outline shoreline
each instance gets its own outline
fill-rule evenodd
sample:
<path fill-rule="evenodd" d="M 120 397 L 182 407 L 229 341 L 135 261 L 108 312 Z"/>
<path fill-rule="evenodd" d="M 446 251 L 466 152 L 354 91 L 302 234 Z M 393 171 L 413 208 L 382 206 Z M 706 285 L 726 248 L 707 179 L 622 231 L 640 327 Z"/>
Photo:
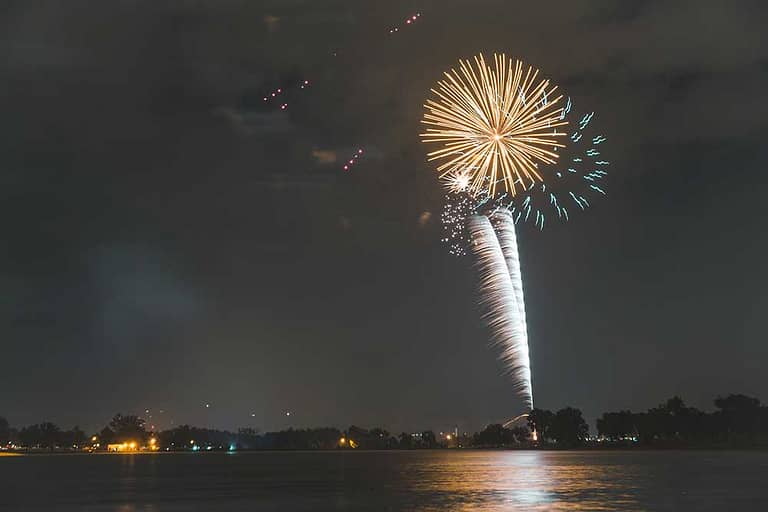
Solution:
<path fill-rule="evenodd" d="M 174 454 L 201 455 L 223 454 L 228 455 L 266 453 L 409 453 L 432 452 L 544 452 L 548 453 L 609 452 L 625 453 L 636 452 L 750 452 L 764 453 L 768 451 L 767 446 L 746 447 L 720 446 L 680 446 L 660 447 L 648 446 L 626 447 L 590 446 L 581 447 L 565 448 L 545 447 L 541 448 L 529 447 L 488 447 L 416 449 L 269 449 L 258 450 L 244 449 L 233 451 L 220 450 L 195 452 L 190 450 L 160 451 L 111 452 L 103 451 L 91 452 L 69 451 L 10 451 L 0 452 L 0 457 L 39 456 L 99 456 L 170 455 Z"/>

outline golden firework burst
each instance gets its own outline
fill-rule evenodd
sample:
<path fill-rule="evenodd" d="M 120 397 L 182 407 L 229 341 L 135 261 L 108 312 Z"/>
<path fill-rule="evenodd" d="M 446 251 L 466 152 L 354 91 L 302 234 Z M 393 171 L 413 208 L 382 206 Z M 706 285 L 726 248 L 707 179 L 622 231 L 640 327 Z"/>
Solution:
<path fill-rule="evenodd" d="M 423 142 L 441 144 L 440 148 L 428 154 L 429 161 L 441 160 L 437 170 L 452 190 L 464 190 L 473 195 L 484 193 L 495 196 L 500 182 L 505 191 L 514 196 L 542 178 L 537 169 L 539 163 L 554 164 L 557 159 L 557 148 L 565 147 L 560 139 L 566 135 L 565 131 L 556 129 L 567 124 L 562 115 L 563 108 L 559 106 L 562 95 L 556 96 L 557 86 L 551 86 L 549 80 L 538 78 L 539 71 L 529 66 L 524 73 L 524 63 L 494 53 L 494 66 L 487 65 L 482 54 L 474 58 L 474 67 L 469 60 L 459 62 L 459 70 L 451 69 L 432 91 L 436 98 L 427 100 L 422 123 L 429 126 L 421 136 Z"/>

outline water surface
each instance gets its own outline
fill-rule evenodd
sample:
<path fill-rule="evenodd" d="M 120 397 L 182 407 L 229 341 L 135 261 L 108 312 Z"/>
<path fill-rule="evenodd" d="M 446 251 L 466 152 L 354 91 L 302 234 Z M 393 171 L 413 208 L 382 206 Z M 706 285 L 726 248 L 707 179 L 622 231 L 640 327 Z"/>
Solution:
<path fill-rule="evenodd" d="M 442 451 L 340 452 L 285 452 L 110 455 L 63 455 L 12 457 L 0 459 L 0 511 L 224 511 L 431 511 L 588 510 L 768 510 L 768 452 L 653 451 L 639 452 Z"/>

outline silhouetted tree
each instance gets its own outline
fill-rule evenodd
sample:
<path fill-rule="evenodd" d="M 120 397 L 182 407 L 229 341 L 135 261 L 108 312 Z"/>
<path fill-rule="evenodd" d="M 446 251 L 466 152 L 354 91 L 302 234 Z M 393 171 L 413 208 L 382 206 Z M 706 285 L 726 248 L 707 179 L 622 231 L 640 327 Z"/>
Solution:
<path fill-rule="evenodd" d="M 397 446 L 397 440 L 391 436 L 389 432 L 384 429 L 376 427 L 370 430 L 369 433 L 365 448 L 370 449 L 384 450 L 394 448 Z"/>
<path fill-rule="evenodd" d="M 554 413 L 548 410 L 540 409 L 533 409 L 528 416 L 528 424 L 531 431 L 536 431 L 539 439 L 544 440 L 551 438 L 550 431 L 554 418 Z"/>
<path fill-rule="evenodd" d="M 40 446 L 48 448 L 52 450 L 59 444 L 61 432 L 60 428 L 52 422 L 44 422 L 40 424 Z"/>
<path fill-rule="evenodd" d="M 768 425 L 762 424 L 765 415 L 758 399 L 739 394 L 732 394 L 725 397 L 717 397 L 714 402 L 719 411 L 715 412 L 726 440 L 740 445 L 753 443 L 758 433 L 762 430 L 767 434 Z"/>
<path fill-rule="evenodd" d="M 380 450 L 392 448 L 397 446 L 397 440 L 391 437 L 388 431 L 381 428 L 375 428 L 368 430 L 359 427 L 351 426 L 346 433 L 347 437 L 355 442 L 360 449 L 371 449 Z"/>
<path fill-rule="evenodd" d="M 601 418 L 597 419 L 596 423 L 598 435 L 603 436 L 608 439 L 615 441 L 629 437 L 634 437 L 638 435 L 638 430 L 635 416 L 631 411 L 625 410 L 624 411 L 604 413 Z"/>
<path fill-rule="evenodd" d="M 340 438 L 342 434 L 338 429 L 332 428 L 318 428 L 301 430 L 289 429 L 284 431 L 274 432 L 268 432 L 259 437 L 260 443 L 259 448 L 266 449 L 295 450 L 308 449 L 332 449 L 337 447 Z"/>
<path fill-rule="evenodd" d="M 531 433 L 527 427 L 523 426 L 518 426 L 511 429 L 512 436 L 517 444 L 522 443 L 527 441 L 530 439 Z"/>
<path fill-rule="evenodd" d="M 245 427 L 238 430 L 237 437 L 237 447 L 240 449 L 255 449 L 258 445 L 259 430 L 249 427 Z"/>
<path fill-rule="evenodd" d="M 23 445 L 29 448 L 39 448 L 48 449 L 52 451 L 56 448 L 60 441 L 61 431 L 59 427 L 50 422 L 43 422 L 43 423 L 32 425 L 22 428 L 19 433 L 19 437 Z"/>
<path fill-rule="evenodd" d="M 231 446 L 237 448 L 254 449 L 261 448 L 261 439 L 256 430 L 247 428 L 242 429 L 237 433 L 226 431 L 194 427 L 189 425 L 181 425 L 172 429 L 162 431 L 157 434 L 161 448 L 167 448 L 171 450 L 188 450 L 197 449 L 205 451 L 212 450 L 229 450 Z"/>
<path fill-rule="evenodd" d="M 759 399 L 743 395 L 734 394 L 715 399 L 716 411 L 710 414 L 689 406 L 677 395 L 644 413 L 632 413 L 628 411 L 605 413 L 597 422 L 598 432 L 610 440 L 616 440 L 635 432 L 642 443 L 664 446 L 707 445 L 726 443 L 747 446 L 764 444 L 768 445 L 768 408 L 761 406 Z"/>
<path fill-rule="evenodd" d="M 740 394 L 732 394 L 725 397 L 719 397 L 714 400 L 715 406 L 719 409 L 724 421 L 724 424 L 728 432 L 743 433 L 747 433 L 755 431 L 760 417 L 760 400 Z"/>
<path fill-rule="evenodd" d="M 79 447 L 83 446 L 87 438 L 85 434 L 78 426 L 74 426 L 71 430 L 62 432 L 60 439 L 61 444 L 68 447 Z"/>
<path fill-rule="evenodd" d="M 115 439 L 115 433 L 108 427 L 104 427 L 98 434 L 99 443 L 105 448 L 107 444 L 112 443 Z"/>
<path fill-rule="evenodd" d="M 10 426 L 8 422 L 5 418 L 0 416 L 0 445 L 4 445 L 10 442 L 11 431 Z"/>
<path fill-rule="evenodd" d="M 480 432 L 475 434 L 473 438 L 473 445 L 481 447 L 499 447 L 514 444 L 516 440 L 511 430 L 504 427 L 500 424 L 492 424 L 487 426 Z"/>
<path fill-rule="evenodd" d="M 21 444 L 25 447 L 30 448 L 34 448 L 39 446 L 40 441 L 41 437 L 40 428 L 39 424 L 36 424 L 22 427 L 19 433 L 19 437 Z"/>
<path fill-rule="evenodd" d="M 643 414 L 634 415 L 640 439 L 646 443 L 657 441 L 683 443 L 691 442 L 699 438 L 706 431 L 707 415 L 697 409 L 688 407 L 680 397 L 674 396 L 658 406 L 649 410 Z"/>
<path fill-rule="evenodd" d="M 352 425 L 347 430 L 345 434 L 348 439 L 356 444 L 358 448 L 365 449 L 370 449 L 371 439 L 370 432 L 366 429 Z"/>
<path fill-rule="evenodd" d="M 399 449 L 413 449 L 413 443 L 411 434 L 403 432 L 399 436 L 398 443 Z"/>
<path fill-rule="evenodd" d="M 429 430 L 421 432 L 421 448 L 432 449 L 437 447 L 437 442 L 436 437 L 433 431 Z"/>
<path fill-rule="evenodd" d="M 550 428 L 549 435 L 556 440 L 559 445 L 565 447 L 573 447 L 582 444 L 588 436 L 589 429 L 587 424 L 584 419 L 580 410 L 571 407 L 567 407 L 558 411 L 555 415 Z"/>
<path fill-rule="evenodd" d="M 109 426 L 114 433 L 113 439 L 117 441 L 123 442 L 131 440 L 143 440 L 146 436 L 145 423 L 144 419 L 134 415 L 124 415 L 117 413 L 110 422 Z"/>

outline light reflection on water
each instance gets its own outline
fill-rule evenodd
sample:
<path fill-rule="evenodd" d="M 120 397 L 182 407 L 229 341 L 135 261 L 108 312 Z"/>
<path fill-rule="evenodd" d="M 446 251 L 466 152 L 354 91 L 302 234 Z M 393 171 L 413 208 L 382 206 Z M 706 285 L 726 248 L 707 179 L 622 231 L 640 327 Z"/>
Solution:
<path fill-rule="evenodd" d="M 563 453 L 545 452 L 475 452 L 473 457 L 454 459 L 439 465 L 432 464 L 428 461 L 417 463 L 407 470 L 417 478 L 408 479 L 415 494 L 445 495 L 444 502 L 433 505 L 420 506 L 414 502 L 415 510 L 426 512 L 444 510 L 449 504 L 452 510 L 467 512 L 494 510 L 505 510 L 517 506 L 529 510 L 602 510 L 635 509 L 640 505 L 633 495 L 631 468 L 626 468 L 619 474 L 609 466 L 604 466 L 563 463 Z"/>
<path fill-rule="evenodd" d="M 768 510 L 768 493 L 764 493 L 764 480 L 768 470 L 768 452 L 538 452 L 516 451 L 416 451 L 406 452 L 276 452 L 221 454 L 185 454 L 37 456 L 6 458 L 0 463 L 0 511 L 91 511 L 95 512 L 238 511 L 332 511 L 497 512 L 513 510 Z"/>

